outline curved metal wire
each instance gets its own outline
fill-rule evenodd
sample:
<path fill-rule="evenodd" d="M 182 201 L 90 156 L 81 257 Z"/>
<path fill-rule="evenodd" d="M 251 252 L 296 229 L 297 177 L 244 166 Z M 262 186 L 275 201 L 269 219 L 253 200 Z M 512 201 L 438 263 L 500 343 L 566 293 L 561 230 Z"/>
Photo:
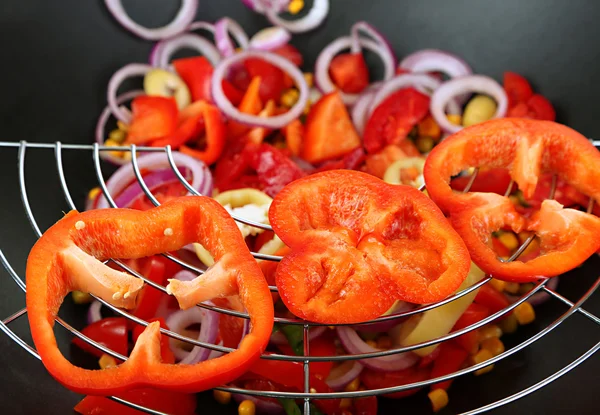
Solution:
<path fill-rule="evenodd" d="M 424 386 L 457 377 L 494 363 L 521 350 L 550 332 L 577 311 L 599 325 L 600 318 L 580 307 L 600 285 L 599 278 L 586 294 L 575 304 L 545 286 L 547 281 L 543 281 L 508 307 L 473 325 L 439 338 L 407 347 L 357 355 L 333 356 L 309 356 L 310 348 L 309 333 L 311 327 L 323 325 L 296 319 L 275 318 L 277 323 L 303 325 L 304 356 L 272 355 L 262 356 L 267 359 L 298 361 L 304 364 L 304 392 L 275 392 L 255 391 L 238 388 L 224 387 L 217 389 L 244 394 L 300 399 L 304 399 L 304 413 L 310 414 L 310 401 L 315 398 L 348 398 L 391 393 Z M 365 391 L 326 393 L 310 393 L 310 362 L 321 361 L 341 361 L 381 357 L 405 352 L 440 343 L 480 327 L 507 313 L 542 289 L 558 300 L 570 307 L 568 311 L 543 330 L 524 342 L 487 361 L 451 374 L 422 382 L 390 388 Z M 80 145 L 29 143 L 23 141 L 19 143 L 0 143 L 0 147 L 18 147 L 18 170 L 22 202 L 28 219 L 35 233 L 40 236 L 41 232 L 33 214 L 26 191 L 25 168 L 26 148 L 39 148 L 54 149 L 58 174 L 65 199 L 70 208 L 75 208 L 64 174 L 62 159 L 62 150 L 91 150 L 98 181 L 102 191 L 112 208 L 117 206 L 109 193 L 101 171 L 99 151 L 131 151 L 134 174 L 145 194 L 153 204 L 158 205 L 158 201 L 145 184 L 137 163 L 137 151 L 165 151 L 171 167 L 180 182 L 193 194 L 198 194 L 181 174 L 175 165 L 170 148 L 122 147 L 110 147 L 95 145 Z M 533 386 L 501 400 L 469 412 L 475 414 L 498 407 L 518 399 L 542 387 L 568 372 L 595 353 L 600 347 L 599 343 L 562 369 Z M 426 305 L 395 315 L 385 316 L 362 324 L 398 319 L 424 312 L 456 300 L 488 282 L 491 278 L 487 278 L 438 303 Z M 36 351 L 6 326 L 27 313 L 24 308 L 0 322 L 0 329 L 31 354 L 39 358 Z M 127 358 L 93 341 L 57 317 L 57 322 L 74 335 L 116 358 L 123 360 Z M 236 349 L 204 343 L 161 328 L 163 334 L 194 345 L 224 352 L 230 352 Z M 155 283 L 118 260 L 111 260 L 125 270 L 161 292 L 166 293 L 165 287 Z M 25 292 L 25 284 L 12 267 L 0 249 L 0 261 L 20 288 Z M 99 299 L 104 305 L 138 324 L 144 325 L 148 323 Z M 247 314 L 205 304 L 198 305 L 209 309 L 242 318 L 248 318 Z M 147 413 L 163 414 L 114 397 L 110 399 Z M 199 274 L 203 271 L 172 256 L 166 257 Z M 258 224 L 239 218 L 233 218 L 243 223 L 265 229 L 271 229 L 269 225 Z M 282 257 L 253 253 L 257 259 L 280 260 Z M 469 190 L 474 182 L 479 170 L 475 170 L 464 191 Z M 557 177 L 553 177 L 550 198 L 554 196 Z M 521 253 L 531 241 L 526 241 L 515 253 Z M 505 195 L 511 194 L 513 185 L 512 180 Z M 593 209 L 593 198 L 588 206 L 588 212 Z M 519 255 L 514 255 L 508 261 L 516 259 Z"/>

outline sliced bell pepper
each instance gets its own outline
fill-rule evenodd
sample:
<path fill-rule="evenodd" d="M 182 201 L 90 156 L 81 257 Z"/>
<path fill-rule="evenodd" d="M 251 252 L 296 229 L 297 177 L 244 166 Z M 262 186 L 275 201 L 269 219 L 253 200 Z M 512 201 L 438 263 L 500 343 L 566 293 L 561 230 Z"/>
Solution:
<path fill-rule="evenodd" d="M 469 356 L 468 352 L 462 348 L 457 346 L 450 342 L 444 342 L 439 347 L 439 356 L 435 359 L 431 373 L 431 378 L 435 378 L 453 373 L 459 370 L 466 361 Z M 449 380 L 431 385 L 431 390 L 440 389 L 448 390 L 453 380 Z"/>
<path fill-rule="evenodd" d="M 556 114 L 554 108 L 548 99 L 539 94 L 535 94 L 526 101 L 520 102 L 508 110 L 508 117 L 527 118 L 532 119 L 552 121 L 556 120 Z"/>
<path fill-rule="evenodd" d="M 298 156 L 301 154 L 302 144 L 304 137 L 304 126 L 300 120 L 296 119 L 282 129 L 284 135 L 286 140 L 286 144 L 288 148 L 294 156 Z"/>
<path fill-rule="evenodd" d="M 338 92 L 332 92 L 321 97 L 317 103 L 311 107 L 306 121 L 304 141 L 302 147 L 302 158 L 311 163 L 315 163 L 340 157 L 360 146 L 360 138 L 354 127 L 347 110 Z"/>
<path fill-rule="evenodd" d="M 108 317 L 102 319 L 87 326 L 82 330 L 82 334 L 120 354 L 127 355 L 128 349 L 127 318 L 119 317 Z M 83 350 L 99 358 L 105 353 L 77 337 L 73 337 L 72 343 Z"/>
<path fill-rule="evenodd" d="M 158 304 L 162 296 L 162 292 L 150 286 L 144 286 L 138 296 L 138 300 L 135 308 L 132 312 L 133 315 L 143 320 L 147 320 L 155 316 Z M 145 262 L 140 271 L 146 278 L 156 283 L 165 286 L 167 277 L 165 263 L 153 257 L 149 257 Z M 128 321 L 131 327 L 142 327 L 132 321 Z"/>
<path fill-rule="evenodd" d="M 528 80 L 519 74 L 512 72 L 504 72 L 503 86 L 508 98 L 509 108 L 512 108 L 522 102 L 526 102 L 533 94 L 533 90 Z"/>
<path fill-rule="evenodd" d="M 452 225 L 462 237 L 469 249 L 473 261 L 488 274 L 507 281 L 528 282 L 561 274 L 581 264 L 600 248 L 600 218 L 574 209 L 563 209 L 559 202 L 547 200 L 541 204 L 541 209 L 529 217 L 519 214 L 508 198 L 491 193 L 454 193 L 449 185 L 450 177 L 470 167 L 482 167 L 509 168 L 511 175 L 526 199 L 533 195 L 541 174 L 553 173 L 581 192 L 593 198 L 596 202 L 600 201 L 600 153 L 585 137 L 565 126 L 546 121 L 506 118 L 487 122 L 463 129 L 436 146 L 427 158 L 424 175 L 429 195 L 448 214 Z M 541 256 L 526 262 L 518 260 L 509 263 L 498 260 L 491 244 L 491 233 L 501 229 L 509 229 L 515 232 L 533 231 L 540 240 Z"/>
<path fill-rule="evenodd" d="M 363 138 L 365 150 L 370 153 L 375 153 L 390 144 L 397 144 L 406 139 L 411 130 L 429 113 L 429 109 L 430 97 L 412 88 L 405 88 L 389 95 L 380 105 L 376 107 L 367 122 Z"/>
<path fill-rule="evenodd" d="M 359 168 L 363 163 L 365 159 L 365 150 L 361 147 L 357 147 L 356 149 L 344 155 L 341 159 L 337 160 L 330 160 L 325 162 L 319 166 L 315 171 L 318 172 L 330 170 L 341 169 L 355 170 Z"/>
<path fill-rule="evenodd" d="M 426 303 L 440 300 L 453 293 L 467 276 L 470 264 L 468 253 L 463 243 L 437 208 L 428 197 L 412 187 L 390 185 L 365 173 L 348 170 L 333 170 L 314 174 L 289 184 L 274 199 L 269 210 L 269 218 L 274 231 L 292 251 L 277 266 L 276 279 L 280 296 L 290 311 L 301 318 L 324 323 L 351 323 L 364 321 L 382 315 L 398 299 L 416 303 Z"/>
<path fill-rule="evenodd" d="M 164 391 L 159 389 L 142 388 L 124 392 L 117 396 L 128 401 L 157 411 L 164 412 L 174 415 L 194 415 L 197 403 L 195 395 L 173 392 Z M 99 396 L 87 396 L 75 406 L 74 411 L 83 415 L 140 415 L 146 413 L 141 411 L 131 408 L 105 397 Z"/>
<path fill-rule="evenodd" d="M 365 162 L 367 172 L 379 178 L 383 178 L 388 167 L 396 161 L 408 157 L 421 157 L 420 153 L 412 141 L 404 140 L 397 145 L 393 144 L 385 146 L 380 150 L 378 152 L 367 155 Z"/>
<path fill-rule="evenodd" d="M 510 303 L 504 294 L 500 292 L 488 284 L 484 284 L 479 290 L 475 298 L 475 303 L 482 305 L 488 308 L 492 314 L 500 311 L 504 309 L 510 305 Z"/>
<path fill-rule="evenodd" d="M 169 337 L 163 334 L 162 333 L 160 343 L 160 347 L 161 359 L 163 363 L 175 364 L 175 357 L 170 347 Z M 142 333 L 146 327 L 136 324 L 132 332 L 132 339 L 135 344 Z M 169 330 L 169 329 L 164 318 L 148 318 L 147 321 L 149 322 L 158 321 L 161 328 Z"/>
<path fill-rule="evenodd" d="M 249 252 L 236 224 L 224 208 L 216 200 L 201 196 L 188 196 L 172 200 L 148 211 L 125 209 L 96 210 L 79 213 L 72 211 L 44 233 L 31 250 L 27 264 L 27 307 L 32 337 L 42 361 L 50 373 L 61 383 L 75 392 L 94 395 L 113 394 L 143 386 L 183 392 L 195 392 L 227 383 L 242 374 L 260 355 L 269 341 L 273 323 L 274 311 L 268 287 L 256 262 Z M 131 275 L 111 269 L 100 261 L 109 258 L 137 258 L 175 250 L 194 242 L 200 243 L 210 251 L 216 262 L 207 272 L 191 281 L 170 280 L 167 291 L 176 297 L 181 308 L 188 308 L 216 297 L 239 296 L 251 319 L 251 332 L 246 335 L 236 351 L 218 358 L 191 365 L 174 365 L 161 362 L 159 322 L 150 323 L 140 336 L 127 361 L 109 370 L 88 370 L 74 366 L 63 356 L 57 345 L 53 330 L 54 321 L 64 296 L 74 290 L 92 293 L 117 307 L 133 309 L 144 282 Z"/>
<path fill-rule="evenodd" d="M 482 320 L 490 315 L 490 310 L 485 306 L 475 303 L 469 304 L 469 306 L 457 321 L 451 331 L 456 331 L 470 326 Z M 452 340 L 451 341 L 462 347 L 466 351 L 469 353 L 473 353 L 477 351 L 479 340 L 478 330 L 476 329 L 463 334 Z"/>
<path fill-rule="evenodd" d="M 359 93 L 365 89 L 369 84 L 369 75 L 368 68 L 362 53 L 346 53 L 337 55 L 332 59 L 329 70 L 330 75 L 334 84 L 340 88 L 343 92 L 355 94 Z"/>
<path fill-rule="evenodd" d="M 129 144 L 143 144 L 150 141 L 167 136 L 173 133 L 177 126 L 177 120 L 178 112 L 177 105 L 174 99 L 170 98 L 155 96 L 138 96 L 132 102 L 132 120 L 128 128 L 126 142 Z"/>
<path fill-rule="evenodd" d="M 287 185 L 295 180 L 303 177 L 307 174 L 295 164 L 291 159 L 286 156 L 279 150 L 274 147 L 264 143 L 258 146 L 251 143 L 244 148 L 245 157 L 249 160 L 248 165 L 255 170 L 261 185 L 261 190 L 272 197 L 278 193 Z"/>
<path fill-rule="evenodd" d="M 259 93 L 262 80 L 260 77 L 254 77 L 251 81 L 246 89 L 238 108 L 240 112 L 253 115 L 257 115 L 263 108 L 263 102 L 260 97 Z M 228 121 L 228 137 L 237 137 L 246 133 L 252 128 L 248 126 L 232 120 Z"/>
<path fill-rule="evenodd" d="M 205 137 L 200 141 L 204 142 L 198 147 L 204 147 L 204 149 L 193 148 L 188 145 L 181 145 L 180 151 L 202 161 L 208 165 L 215 163 L 221 155 L 225 146 L 227 130 L 219 109 L 212 105 L 205 103 L 199 106 L 199 113 L 195 116 L 191 116 L 186 122 L 198 123 L 198 119 L 203 118 L 206 132 Z"/>
<path fill-rule="evenodd" d="M 489 169 L 480 169 L 469 191 L 474 192 L 489 192 L 504 195 L 511 181 L 511 178 L 508 169 L 502 168 L 493 168 Z M 460 176 L 451 180 L 451 186 L 454 190 L 463 191 L 471 180 L 471 176 Z"/>
<path fill-rule="evenodd" d="M 429 368 L 423 368 L 412 367 L 400 371 L 390 372 L 382 372 L 369 369 L 364 369 L 360 375 L 360 379 L 367 389 L 377 389 L 386 388 L 409 384 L 424 381 L 431 377 Z M 404 391 L 383 395 L 387 398 L 398 399 L 407 397 L 413 395 L 418 392 L 421 388 L 415 388 Z"/>

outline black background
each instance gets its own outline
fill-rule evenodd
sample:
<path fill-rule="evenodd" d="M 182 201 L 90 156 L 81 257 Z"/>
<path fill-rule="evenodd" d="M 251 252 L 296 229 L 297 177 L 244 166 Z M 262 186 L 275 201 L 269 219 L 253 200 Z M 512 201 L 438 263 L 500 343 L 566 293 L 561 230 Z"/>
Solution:
<path fill-rule="evenodd" d="M 333 0 L 327 23 L 314 33 L 295 37 L 293 42 L 306 55 L 309 69 L 320 50 L 333 38 L 346 34 L 353 22 L 364 18 L 389 38 L 398 56 L 426 47 L 445 49 L 464 57 L 476 71 L 501 79 L 503 70 L 513 70 L 530 78 L 535 86 L 556 105 L 559 121 L 570 125 L 589 137 L 599 137 L 598 110 L 600 62 L 598 55 L 600 44 L 600 3 L 592 0 L 460 1 Z M 106 85 L 112 73 L 128 62 L 146 62 L 151 46 L 118 27 L 99 0 L 90 1 L 4 0 L 0 10 L 0 56 L 1 62 L 0 141 L 92 143 L 95 120 L 106 103 Z M 495 401 L 533 384 L 569 363 L 599 341 L 599 327 L 577 314 L 542 340 L 496 365 L 495 371 L 483 377 L 466 376 L 455 383 L 450 394 L 450 406 L 441 413 L 458 413 Z M 51 379 L 39 362 L 5 337 L 0 334 L 0 409 L 5 414 L 69 414 L 80 397 L 67 391 Z M 597 413 L 600 360 L 598 354 L 550 386 L 493 413 L 576 414 Z M 19 274 L 23 276 L 26 255 L 35 238 L 24 213 L 19 194 L 16 149 L 0 148 L 0 177 L 3 185 L 0 197 L 0 247 Z M 59 187 L 52 149 L 27 151 L 26 178 L 29 198 L 42 231 L 56 221 L 67 207 Z M 266 24 L 264 18 L 249 11 L 237 0 L 201 1 L 197 19 L 213 21 L 225 14 L 239 21 L 250 35 Z M 95 184 L 90 153 L 64 151 L 66 177 L 77 206 L 82 207 L 87 190 Z M 177 2 L 125 0 L 125 5 L 136 21 L 155 26 L 168 22 L 176 10 Z M 599 262 L 597 258 L 562 279 L 559 292 L 575 301 L 596 279 Z M 0 316 L 5 317 L 24 306 L 24 296 L 5 272 L 0 272 Z M 541 329 L 566 309 L 553 301 L 539 309 L 537 322 L 506 338 L 507 345 L 513 345 Z M 422 393 L 406 401 L 381 400 L 383 411 L 396 414 L 404 409 L 422 413 L 429 413 L 426 395 Z M 208 398 L 199 400 L 198 413 L 236 413 L 234 406 L 221 407 Z M 83 310 L 67 302 L 61 311 L 78 328 L 83 322 Z M 10 326 L 28 340 L 25 317 Z M 585 306 L 600 315 L 600 305 L 596 295 Z M 57 329 L 58 337 L 68 340 L 64 330 Z"/>

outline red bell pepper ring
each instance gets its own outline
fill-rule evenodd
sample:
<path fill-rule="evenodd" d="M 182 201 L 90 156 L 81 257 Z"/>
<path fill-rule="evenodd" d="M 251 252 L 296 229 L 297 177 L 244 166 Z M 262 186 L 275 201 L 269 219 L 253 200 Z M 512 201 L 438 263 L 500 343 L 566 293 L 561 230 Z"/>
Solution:
<path fill-rule="evenodd" d="M 132 102 L 132 120 L 128 128 L 126 142 L 129 144 L 143 144 L 150 141 L 170 135 L 175 131 L 177 124 L 178 109 L 174 99 L 170 98 L 155 96 L 138 96 Z"/>
<path fill-rule="evenodd" d="M 546 200 L 541 205 L 541 209 L 530 217 L 520 215 L 508 198 L 490 193 L 454 193 L 449 185 L 450 177 L 471 167 L 500 167 L 509 168 L 511 177 L 517 184 L 526 199 L 532 197 L 540 176 L 545 173 L 554 173 L 581 192 L 591 197 L 598 203 L 600 198 L 600 153 L 584 136 L 565 126 L 547 121 L 506 118 L 487 122 L 464 129 L 445 140 L 433 149 L 426 161 L 424 175 L 429 195 L 449 216 L 451 223 L 466 243 L 473 261 L 488 274 L 507 281 L 528 282 L 561 274 L 581 264 L 600 248 L 600 218 L 574 209 L 565 209 L 556 201 Z M 518 260 L 511 262 L 500 261 L 491 247 L 491 233 L 501 229 L 510 229 L 515 232 L 532 231 L 540 238 L 541 256 L 526 262 Z"/>
<path fill-rule="evenodd" d="M 225 146 L 227 130 L 219 109 L 212 105 L 200 102 L 197 115 L 191 117 L 189 122 L 198 124 L 198 119 L 202 118 L 204 122 L 206 133 L 202 141 L 204 141 L 204 149 L 197 149 L 185 144 L 181 146 L 180 151 L 185 154 L 189 155 L 202 161 L 208 165 L 215 163 L 221 155 Z"/>
<path fill-rule="evenodd" d="M 268 343 L 272 329 L 274 313 L 269 290 L 258 265 L 251 255 L 236 225 L 224 208 L 211 198 L 190 196 L 175 199 L 148 211 L 121 209 L 96 210 L 79 213 L 72 211 L 44 233 L 31 250 L 27 264 L 27 307 L 32 337 L 43 362 L 50 373 L 62 384 L 75 392 L 96 395 L 113 394 L 145 386 L 183 392 L 196 392 L 227 383 L 242 374 L 258 358 Z M 166 290 L 176 297 L 181 308 L 188 308 L 212 298 L 238 295 L 250 316 L 252 329 L 240 344 L 238 350 L 218 358 L 191 365 L 174 365 L 161 362 L 159 322 L 150 323 L 140 336 L 127 361 L 109 370 L 88 370 L 74 366 L 63 356 L 57 345 L 53 330 L 54 321 L 64 296 L 74 290 L 90 292 L 117 307 L 132 309 L 136 303 L 136 298 L 143 285 L 143 281 L 131 275 L 111 269 L 99 261 L 112 257 L 121 258 L 137 258 L 176 250 L 192 242 L 199 242 L 213 254 L 216 262 L 206 273 L 189 282 L 171 280 Z"/>
<path fill-rule="evenodd" d="M 469 191 L 474 192 L 489 192 L 504 195 L 511 181 L 511 178 L 508 170 L 503 168 L 493 168 L 491 169 L 481 169 L 478 173 L 474 181 L 471 186 Z M 463 191 L 471 180 L 471 176 L 461 176 L 451 180 L 451 187 L 456 190 Z"/>
<path fill-rule="evenodd" d="M 161 359 L 163 363 L 175 363 L 175 357 L 170 347 L 169 337 L 163 334 L 161 336 L 160 345 Z M 132 334 L 132 339 L 135 344 L 142 333 L 146 327 L 140 325 L 136 325 L 133 329 Z M 159 322 L 161 328 L 169 330 L 169 329 L 164 318 L 150 318 L 146 320 L 150 322 L 157 321 Z"/>
<path fill-rule="evenodd" d="M 441 300 L 454 292 L 466 277 L 470 266 L 469 256 L 463 242 L 431 200 L 416 189 L 406 186 L 391 185 L 365 173 L 348 170 L 333 170 L 315 174 L 296 181 L 287 186 L 274 198 L 269 211 L 269 219 L 274 231 L 291 250 L 276 268 L 276 280 L 281 298 L 291 312 L 304 319 L 325 323 L 352 323 L 365 321 L 381 315 L 398 299 L 416 303 L 426 303 Z"/>

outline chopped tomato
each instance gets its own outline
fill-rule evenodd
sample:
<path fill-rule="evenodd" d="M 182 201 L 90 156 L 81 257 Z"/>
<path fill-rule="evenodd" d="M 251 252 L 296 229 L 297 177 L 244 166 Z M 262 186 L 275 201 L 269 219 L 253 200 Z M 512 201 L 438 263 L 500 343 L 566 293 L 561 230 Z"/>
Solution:
<path fill-rule="evenodd" d="M 298 167 L 290 158 L 284 155 L 281 151 L 270 145 L 264 143 L 258 146 L 249 143 L 244 150 L 245 156 L 248 160 L 248 163 L 256 172 L 261 185 L 261 190 L 271 196 L 276 195 L 285 186 L 293 181 L 305 176 L 305 172 Z"/>
<path fill-rule="evenodd" d="M 364 90 L 369 84 L 369 77 L 368 68 L 361 52 L 356 53 L 346 53 L 335 56 L 331 62 L 329 70 L 332 79 L 335 85 L 339 87 L 343 92 L 356 94 Z"/>
<path fill-rule="evenodd" d="M 192 101 L 204 100 L 205 101 L 211 101 L 211 82 L 213 71 L 213 67 L 206 57 L 200 56 L 202 57 L 194 57 L 178 59 L 174 60 L 172 63 L 176 71 L 186 84 L 187 85 L 192 97 Z"/>
<path fill-rule="evenodd" d="M 167 201 L 187 194 L 188 192 L 186 188 L 178 181 L 166 182 L 156 188 L 151 190 L 156 199 L 162 204 Z M 142 195 L 133 202 L 130 207 L 137 210 L 147 210 L 153 208 L 154 206 L 150 200 L 144 195 Z"/>
<path fill-rule="evenodd" d="M 122 355 L 127 355 L 128 351 L 127 320 L 122 317 L 108 317 L 100 320 L 85 327 L 81 332 L 86 336 L 112 350 Z M 77 337 L 73 337 L 72 343 L 81 349 L 95 356 L 100 357 L 105 353 Z"/>
<path fill-rule="evenodd" d="M 360 137 L 356 131 L 345 106 L 338 92 L 333 92 L 323 96 L 316 104 L 312 106 L 308 115 L 305 127 L 305 135 L 302 150 L 302 158 L 312 163 L 315 163 L 340 157 L 360 146 Z"/>
<path fill-rule="evenodd" d="M 502 168 L 488 168 L 490 169 L 481 168 L 478 173 L 469 191 L 474 192 L 488 192 L 503 195 L 511 182 L 511 178 L 508 169 Z M 463 191 L 471 180 L 471 175 L 457 177 L 451 180 L 451 187 L 455 190 Z"/>
<path fill-rule="evenodd" d="M 147 320 L 155 316 L 155 314 L 162 292 L 146 284 L 145 284 L 138 296 L 136 308 L 132 312 L 132 314 L 140 319 Z M 155 257 L 151 257 L 143 261 L 146 262 L 137 270 L 148 279 L 163 286 L 166 285 L 166 271 L 165 263 Z M 134 327 L 139 326 L 134 321 L 129 321 L 129 326 Z"/>
<path fill-rule="evenodd" d="M 260 77 L 261 81 L 259 93 L 260 99 L 264 102 L 271 100 L 278 102 L 285 87 L 284 76 L 284 72 L 280 69 L 272 64 L 261 59 L 251 58 L 244 61 L 244 66 L 250 78 Z"/>
<path fill-rule="evenodd" d="M 479 290 L 475 298 L 475 303 L 485 306 L 492 314 L 502 310 L 509 306 L 510 304 L 505 295 L 494 288 L 488 284 L 484 284 Z"/>
<path fill-rule="evenodd" d="M 296 65 L 296 66 L 301 67 L 303 63 L 303 56 L 297 48 L 290 44 L 286 44 L 282 46 L 271 51 L 272 52 L 286 58 Z"/>
<path fill-rule="evenodd" d="M 503 86 L 508 96 L 509 108 L 513 107 L 519 103 L 527 101 L 533 94 L 533 89 L 525 77 L 513 72 L 505 72 L 504 75 Z"/>
<path fill-rule="evenodd" d="M 222 82 L 222 86 L 223 92 L 232 105 L 237 106 L 240 104 L 243 98 L 244 94 L 230 82 L 224 79 Z"/>
<path fill-rule="evenodd" d="M 539 94 L 534 94 L 525 102 L 520 102 L 508 111 L 508 117 L 528 118 L 532 119 L 554 121 L 556 117 L 555 111 L 549 100 Z"/>
<path fill-rule="evenodd" d="M 367 123 L 363 139 L 365 148 L 370 153 L 376 153 L 387 145 L 398 144 L 406 139 L 411 130 L 428 114 L 429 108 L 430 98 L 426 95 L 413 88 L 405 88 L 391 94 L 374 110 Z"/>
<path fill-rule="evenodd" d="M 225 347 L 237 348 L 242 338 L 243 332 L 244 320 L 245 319 L 226 314 L 220 314 L 219 319 L 219 337 Z M 230 302 L 226 299 L 215 298 L 213 301 L 218 307 L 227 308 L 231 308 Z"/>
<path fill-rule="evenodd" d="M 363 147 L 357 147 L 356 149 L 350 152 L 345 155 L 340 159 L 327 161 L 322 164 L 317 168 L 316 172 L 319 172 L 327 170 L 341 169 L 356 170 L 361 166 L 365 159 L 365 153 Z"/>
<path fill-rule="evenodd" d="M 175 363 L 175 358 L 173 353 L 170 347 L 169 337 L 161 333 L 160 348 L 162 362 L 167 363 Z M 132 337 L 134 344 L 142 333 L 146 326 L 139 325 L 137 323 L 132 332 Z M 161 328 L 169 330 L 169 328 L 163 318 L 149 318 L 148 321 L 149 322 L 159 321 Z"/>
<path fill-rule="evenodd" d="M 126 143 L 131 144 L 143 144 L 150 141 L 167 136 L 173 133 L 177 126 L 177 120 L 178 112 L 177 105 L 174 99 L 156 96 L 147 96 L 144 95 L 134 98 L 131 105 L 132 109 L 132 120 L 128 128 Z"/>
<path fill-rule="evenodd" d="M 460 369 L 469 356 L 469 353 L 461 347 L 457 346 L 450 342 L 444 342 L 435 350 L 439 350 L 439 356 L 435 359 L 431 374 L 431 378 L 435 378 L 453 373 Z M 453 380 L 449 380 L 431 385 L 431 390 L 440 389 L 448 390 Z"/>
<path fill-rule="evenodd" d="M 377 397 L 373 396 L 367 396 L 369 397 L 357 398 L 353 399 L 353 403 L 354 411 L 352 411 L 352 415 L 377 415 L 378 403 Z"/>
<path fill-rule="evenodd" d="M 378 389 L 404 385 L 424 381 L 430 378 L 430 369 L 426 368 L 420 368 L 412 367 L 404 370 L 392 372 L 385 372 L 375 371 L 365 368 L 360 375 L 360 379 L 367 389 Z M 385 397 L 398 399 L 410 396 L 418 392 L 420 388 L 412 389 L 400 392 L 384 395 Z"/>
<path fill-rule="evenodd" d="M 316 339 L 310 341 L 310 345 L 309 352 L 310 356 L 332 356 L 336 355 L 336 349 L 333 336 L 331 332 L 330 332 L 316 338 Z M 327 379 L 333 366 L 333 362 L 329 361 L 325 361 L 321 362 L 313 362 L 309 363 L 310 369 L 310 373 L 322 380 Z M 282 344 L 277 347 L 284 353 L 290 355 L 296 354 L 289 344 Z M 302 326 L 299 326 L 299 330 L 303 330 Z"/>
<path fill-rule="evenodd" d="M 412 141 L 405 140 L 396 145 L 388 145 L 375 153 L 367 155 L 365 160 L 366 172 L 379 178 L 383 178 L 385 172 L 390 165 L 396 161 L 406 157 L 419 157 L 420 153 Z"/>
<path fill-rule="evenodd" d="M 474 324 L 489 316 L 490 312 L 488 308 L 482 305 L 472 302 L 455 324 L 452 330 L 454 331 L 459 330 Z M 452 340 L 454 342 L 464 348 L 467 352 L 471 353 L 477 349 L 478 345 L 478 330 L 472 330 Z"/>

